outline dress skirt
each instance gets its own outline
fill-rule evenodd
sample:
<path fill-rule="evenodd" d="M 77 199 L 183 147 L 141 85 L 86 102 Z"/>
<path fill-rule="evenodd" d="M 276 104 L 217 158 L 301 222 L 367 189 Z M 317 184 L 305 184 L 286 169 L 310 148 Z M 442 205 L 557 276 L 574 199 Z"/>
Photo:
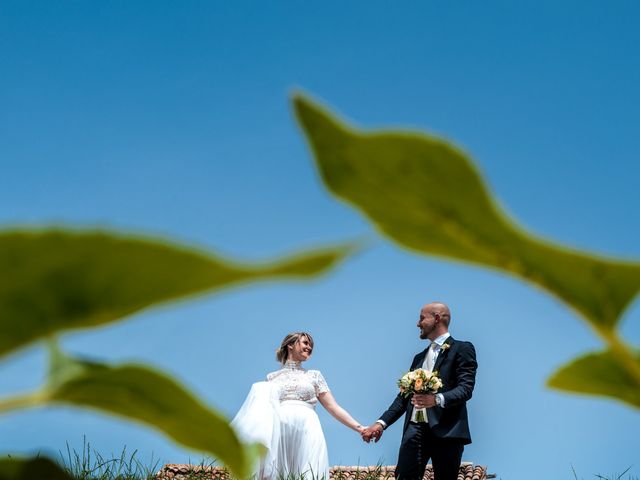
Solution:
<path fill-rule="evenodd" d="M 278 448 L 277 463 L 279 475 L 286 478 L 291 476 L 297 479 L 304 474 L 305 480 L 329 480 L 329 471 L 327 447 L 325 439 L 318 416 L 313 406 L 303 401 L 287 400 L 280 403 L 280 440 Z"/>
<path fill-rule="evenodd" d="M 258 382 L 253 385 L 247 398 L 231 424 L 243 443 L 258 442 L 267 447 L 267 454 L 254 469 L 253 474 L 257 480 L 329 480 L 329 469 L 327 448 L 320 422 L 313 405 L 303 401 L 289 400 L 279 402 L 276 389 L 268 382 Z"/>

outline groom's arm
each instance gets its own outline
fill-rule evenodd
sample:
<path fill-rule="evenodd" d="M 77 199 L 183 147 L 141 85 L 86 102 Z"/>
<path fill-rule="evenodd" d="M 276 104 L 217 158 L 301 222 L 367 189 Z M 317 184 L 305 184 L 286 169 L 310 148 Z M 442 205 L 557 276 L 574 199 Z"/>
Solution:
<path fill-rule="evenodd" d="M 408 399 L 398 394 L 392 403 L 387 410 L 383 413 L 379 419 L 379 422 L 383 423 L 383 427 L 385 428 L 391 425 L 401 417 L 406 411 Z"/>
<path fill-rule="evenodd" d="M 391 425 L 407 412 L 407 405 L 409 402 L 409 398 L 403 397 L 402 395 L 398 394 L 389 407 L 386 412 L 383 413 L 378 420 L 378 422 L 382 427 L 386 428 Z M 417 368 L 421 365 L 421 354 L 419 353 L 414 357 L 409 370 L 413 370 Z"/>
<path fill-rule="evenodd" d="M 378 421 L 385 429 L 396 421 L 406 413 L 407 406 L 410 399 L 398 394 L 390 406 L 381 416 Z M 411 365 L 410 370 L 413 370 L 418 367 L 420 354 L 417 354 L 414 358 Z"/>
<path fill-rule="evenodd" d="M 457 367 L 455 371 L 456 383 L 456 387 L 448 391 L 442 393 L 444 400 L 444 408 L 461 404 L 467 401 L 472 397 L 473 389 L 475 385 L 475 380 L 477 368 L 476 353 L 473 344 L 469 342 L 460 342 L 461 344 L 457 354 Z"/>
<path fill-rule="evenodd" d="M 398 395 L 390 406 L 375 423 L 365 429 L 361 432 L 363 440 L 368 443 L 373 439 L 377 443 L 381 437 L 383 430 L 385 429 L 397 420 L 406 411 L 406 407 L 408 400 Z"/>

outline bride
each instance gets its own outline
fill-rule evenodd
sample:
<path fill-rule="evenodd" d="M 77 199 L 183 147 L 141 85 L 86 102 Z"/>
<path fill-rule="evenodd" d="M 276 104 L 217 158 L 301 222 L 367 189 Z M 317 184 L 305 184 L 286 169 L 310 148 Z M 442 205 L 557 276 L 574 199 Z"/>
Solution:
<path fill-rule="evenodd" d="M 254 472 L 257 479 L 264 480 L 286 478 L 329 479 L 329 467 L 326 443 L 315 408 L 318 401 L 334 418 L 360 434 L 364 429 L 348 412 L 337 404 L 320 370 L 305 370 L 302 365 L 312 354 L 314 343 L 310 334 L 305 332 L 287 334 L 276 353 L 276 358 L 282 364 L 282 368 L 267 375 L 267 381 L 253 384 L 251 391 L 232 423 L 240 439 L 245 442 L 258 442 L 265 446 L 268 452 Z"/>

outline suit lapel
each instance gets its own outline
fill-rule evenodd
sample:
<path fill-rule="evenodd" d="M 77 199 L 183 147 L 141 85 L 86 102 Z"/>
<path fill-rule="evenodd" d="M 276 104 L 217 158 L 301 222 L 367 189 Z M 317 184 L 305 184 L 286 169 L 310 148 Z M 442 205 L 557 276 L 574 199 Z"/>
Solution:
<path fill-rule="evenodd" d="M 411 370 L 416 370 L 414 369 L 422 368 L 422 366 L 424 362 L 426 354 L 428 349 L 426 349 L 417 356 L 415 361 L 411 368 Z"/>
<path fill-rule="evenodd" d="M 448 348 L 441 350 L 438 356 L 434 365 L 434 371 L 439 371 L 441 365 L 446 358 L 451 347 L 453 345 L 454 341 L 453 337 L 449 336 L 445 341 L 444 344 L 449 346 Z"/>

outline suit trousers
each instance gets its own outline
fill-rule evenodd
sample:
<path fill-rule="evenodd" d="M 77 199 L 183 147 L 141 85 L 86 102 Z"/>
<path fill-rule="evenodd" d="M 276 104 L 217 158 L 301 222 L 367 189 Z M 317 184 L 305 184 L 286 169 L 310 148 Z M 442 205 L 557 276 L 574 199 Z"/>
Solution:
<path fill-rule="evenodd" d="M 435 480 L 457 480 L 460 465 L 464 448 L 464 444 L 459 440 L 436 437 L 427 423 L 419 423 L 409 422 L 402 438 L 395 475 L 398 480 L 422 480 L 427 463 L 431 459 Z"/>

